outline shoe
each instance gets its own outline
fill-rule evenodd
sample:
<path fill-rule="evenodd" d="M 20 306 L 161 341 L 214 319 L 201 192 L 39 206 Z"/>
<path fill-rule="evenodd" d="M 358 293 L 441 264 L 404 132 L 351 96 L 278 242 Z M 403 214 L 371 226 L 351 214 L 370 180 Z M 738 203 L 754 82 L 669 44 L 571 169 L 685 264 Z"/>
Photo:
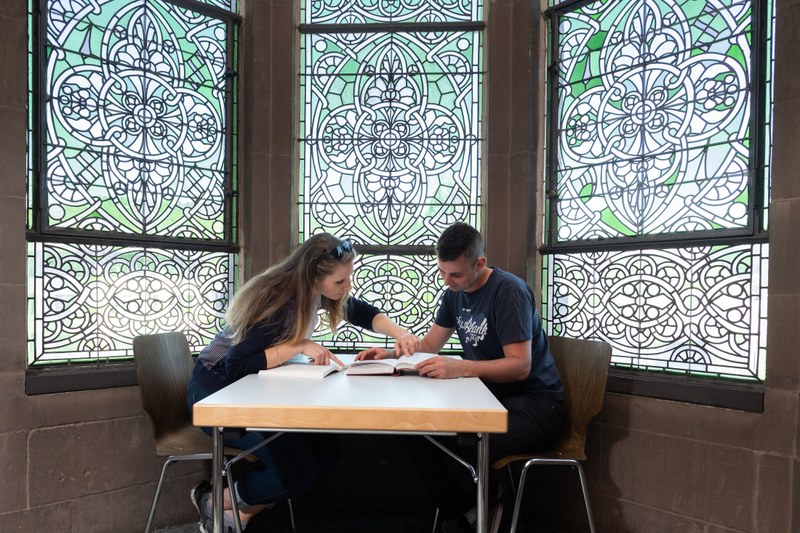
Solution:
<path fill-rule="evenodd" d="M 213 517 L 207 511 L 207 503 L 212 494 L 212 486 L 205 480 L 200 482 L 191 490 L 190 494 L 191 500 L 200 517 L 199 524 L 199 529 L 200 533 L 211 533 L 213 529 Z"/>

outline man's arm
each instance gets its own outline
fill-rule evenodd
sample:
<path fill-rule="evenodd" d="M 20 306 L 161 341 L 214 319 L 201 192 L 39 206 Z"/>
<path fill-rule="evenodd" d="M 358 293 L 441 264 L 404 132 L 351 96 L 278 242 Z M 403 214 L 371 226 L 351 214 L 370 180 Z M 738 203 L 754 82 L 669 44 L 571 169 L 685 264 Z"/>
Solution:
<path fill-rule="evenodd" d="M 445 328 L 434 323 L 429 331 L 425 336 L 418 351 L 429 353 L 439 353 L 446 343 L 451 337 L 454 331 L 454 328 Z"/>
<path fill-rule="evenodd" d="M 422 362 L 417 365 L 420 374 L 436 378 L 479 377 L 491 382 L 515 382 L 527 379 L 531 368 L 531 341 L 527 340 L 509 344 L 503 346 L 503 357 L 495 360 L 479 361 L 453 359 L 445 357 L 433 358 Z M 428 334 L 423 340 L 423 351 L 427 351 L 425 348 Z"/>
<path fill-rule="evenodd" d="M 404 355 L 410 355 L 415 352 L 438 353 L 452 334 L 454 329 L 446 329 L 434 324 L 421 343 L 417 337 L 410 334 L 416 342 L 413 351 L 406 351 L 398 349 L 398 345 L 411 339 L 407 336 L 400 337 L 393 350 L 389 350 L 381 348 L 372 348 L 362 351 L 356 356 L 356 360 L 362 360 L 394 358 Z"/>

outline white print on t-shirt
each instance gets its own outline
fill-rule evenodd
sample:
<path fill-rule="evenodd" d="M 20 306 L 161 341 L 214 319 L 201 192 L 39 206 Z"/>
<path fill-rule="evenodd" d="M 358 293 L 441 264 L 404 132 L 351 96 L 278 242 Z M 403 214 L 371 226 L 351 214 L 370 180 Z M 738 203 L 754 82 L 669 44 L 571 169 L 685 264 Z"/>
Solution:
<path fill-rule="evenodd" d="M 477 318 L 471 317 L 467 320 L 463 320 L 461 316 L 457 316 L 457 323 L 458 327 L 463 333 L 464 342 L 473 346 L 477 346 L 479 342 L 483 340 L 488 330 L 487 319 L 480 314 Z M 476 321 L 482 319 L 480 322 Z"/>

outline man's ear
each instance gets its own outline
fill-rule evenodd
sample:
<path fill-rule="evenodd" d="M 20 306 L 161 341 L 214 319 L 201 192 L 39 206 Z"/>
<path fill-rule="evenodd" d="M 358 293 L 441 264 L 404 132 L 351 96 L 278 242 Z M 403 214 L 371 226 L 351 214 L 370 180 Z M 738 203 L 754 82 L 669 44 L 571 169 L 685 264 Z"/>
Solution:
<path fill-rule="evenodd" d="M 477 270 L 481 270 L 482 269 L 486 266 L 487 260 L 488 259 L 484 256 L 480 256 L 477 260 L 475 264 Z"/>

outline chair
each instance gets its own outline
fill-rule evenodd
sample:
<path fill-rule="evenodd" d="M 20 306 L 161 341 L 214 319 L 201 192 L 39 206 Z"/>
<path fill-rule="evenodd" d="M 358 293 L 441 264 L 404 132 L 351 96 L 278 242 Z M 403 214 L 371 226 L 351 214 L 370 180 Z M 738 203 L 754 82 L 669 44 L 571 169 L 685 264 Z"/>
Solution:
<path fill-rule="evenodd" d="M 611 345 L 602 341 L 583 340 L 558 337 L 549 337 L 551 351 L 563 383 L 568 416 L 563 435 L 552 449 L 543 452 L 508 456 L 497 461 L 491 467 L 497 471 L 507 466 L 511 476 L 510 464 L 524 461 L 517 489 L 510 532 L 515 533 L 519 516 L 526 476 L 529 469 L 536 465 L 553 465 L 573 467 L 577 469 L 590 531 L 595 532 L 584 472 L 580 462 L 586 460 L 585 449 L 586 434 L 590 420 L 599 412 L 602 406 L 611 354 Z"/>
<path fill-rule="evenodd" d="M 199 428 L 193 426 L 186 398 L 187 386 L 194 364 L 186 337 L 183 333 L 174 332 L 159 334 L 136 336 L 133 341 L 134 358 L 142 405 L 149 415 L 153 423 L 157 457 L 168 457 L 163 466 L 144 533 L 150 532 L 168 466 L 175 462 L 193 460 L 211 460 L 212 439 Z M 225 452 L 226 456 L 238 456 L 241 450 L 226 447 Z"/>

